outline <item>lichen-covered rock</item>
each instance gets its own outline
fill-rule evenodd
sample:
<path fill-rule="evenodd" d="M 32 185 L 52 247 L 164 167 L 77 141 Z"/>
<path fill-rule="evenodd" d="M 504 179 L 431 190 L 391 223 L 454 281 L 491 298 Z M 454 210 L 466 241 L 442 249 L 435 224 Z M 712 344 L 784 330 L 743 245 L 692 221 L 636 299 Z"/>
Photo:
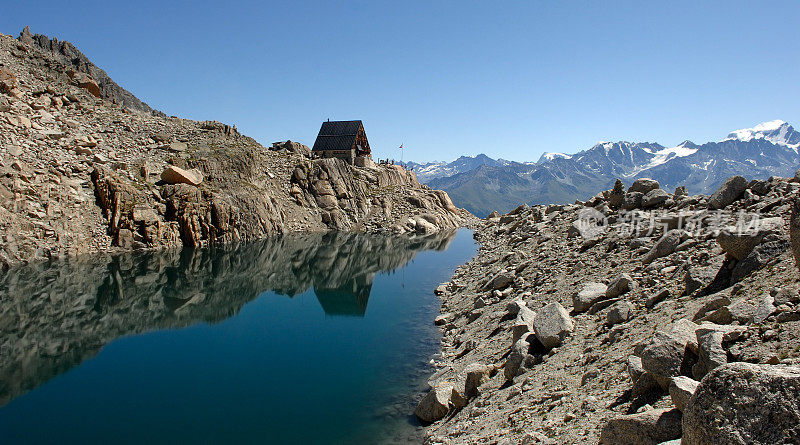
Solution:
<path fill-rule="evenodd" d="M 682 443 L 687 445 L 734 444 L 748 444 L 761 445 L 791 443 L 800 443 L 800 368 L 775 365 L 760 365 L 745 363 L 732 363 L 713 370 L 700 383 L 684 411 Z"/>

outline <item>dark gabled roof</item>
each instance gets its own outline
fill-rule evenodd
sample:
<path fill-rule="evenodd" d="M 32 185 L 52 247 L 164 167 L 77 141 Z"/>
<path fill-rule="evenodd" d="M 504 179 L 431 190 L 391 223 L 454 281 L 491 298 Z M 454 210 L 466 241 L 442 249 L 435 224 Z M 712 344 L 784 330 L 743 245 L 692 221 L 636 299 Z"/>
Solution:
<path fill-rule="evenodd" d="M 359 130 L 362 126 L 362 121 L 358 120 L 352 121 L 329 121 L 323 122 L 316 140 L 312 149 L 313 151 L 324 150 L 348 150 L 352 148 Z"/>

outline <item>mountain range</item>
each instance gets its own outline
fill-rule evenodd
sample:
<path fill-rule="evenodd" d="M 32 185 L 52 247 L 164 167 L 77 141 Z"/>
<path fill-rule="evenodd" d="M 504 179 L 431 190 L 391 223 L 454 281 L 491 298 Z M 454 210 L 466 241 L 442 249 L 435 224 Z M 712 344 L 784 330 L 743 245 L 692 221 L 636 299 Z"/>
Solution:
<path fill-rule="evenodd" d="M 545 153 L 535 162 L 517 162 L 491 158 L 483 154 L 473 157 L 463 156 L 452 162 L 409 163 L 421 181 L 433 188 L 447 191 L 457 206 L 465 208 L 477 216 L 484 216 L 495 210 L 505 212 L 524 202 L 530 204 L 565 203 L 591 198 L 598 190 L 610 188 L 617 178 L 628 184 L 641 177 L 656 179 L 664 189 L 685 185 L 689 193 L 710 193 L 731 175 L 741 175 L 749 179 L 764 179 L 770 176 L 793 176 L 800 163 L 800 133 L 783 120 L 773 120 L 754 127 L 731 132 L 724 140 L 699 145 L 687 140 L 674 147 L 666 147 L 657 143 L 645 142 L 601 142 L 588 149 L 571 155 L 562 153 Z"/>

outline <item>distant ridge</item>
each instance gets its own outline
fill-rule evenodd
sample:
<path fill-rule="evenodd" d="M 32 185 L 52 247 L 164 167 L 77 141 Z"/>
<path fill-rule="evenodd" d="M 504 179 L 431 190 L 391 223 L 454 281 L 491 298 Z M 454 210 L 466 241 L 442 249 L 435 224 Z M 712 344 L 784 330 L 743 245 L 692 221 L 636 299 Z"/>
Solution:
<path fill-rule="evenodd" d="M 492 159 L 482 154 L 472 158 L 463 156 L 450 163 L 413 164 L 420 180 L 434 188 L 447 191 L 456 205 L 467 209 L 479 216 L 484 216 L 494 210 L 507 211 L 524 202 L 530 204 L 565 203 L 588 199 L 598 190 L 608 189 L 618 177 L 628 184 L 639 177 L 649 177 L 658 180 L 665 189 L 685 184 L 690 193 L 710 193 L 729 176 L 740 175 L 750 178 L 766 179 L 770 176 L 792 176 L 800 165 L 800 133 L 784 120 L 773 120 L 748 128 L 734 131 L 718 142 L 708 142 L 700 145 L 687 140 L 674 147 L 668 147 L 652 142 L 601 142 L 586 150 L 573 154 L 545 153 L 535 162 L 517 162 Z"/>

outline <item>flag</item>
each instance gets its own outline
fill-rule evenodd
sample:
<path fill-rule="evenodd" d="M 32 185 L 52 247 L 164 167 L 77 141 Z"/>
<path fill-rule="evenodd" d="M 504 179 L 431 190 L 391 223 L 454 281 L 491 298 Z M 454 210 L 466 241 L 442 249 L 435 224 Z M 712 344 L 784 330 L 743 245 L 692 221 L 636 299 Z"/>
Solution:
<path fill-rule="evenodd" d="M 401 150 L 403 149 L 403 145 L 402 143 L 399 147 L 400 151 Z"/>

